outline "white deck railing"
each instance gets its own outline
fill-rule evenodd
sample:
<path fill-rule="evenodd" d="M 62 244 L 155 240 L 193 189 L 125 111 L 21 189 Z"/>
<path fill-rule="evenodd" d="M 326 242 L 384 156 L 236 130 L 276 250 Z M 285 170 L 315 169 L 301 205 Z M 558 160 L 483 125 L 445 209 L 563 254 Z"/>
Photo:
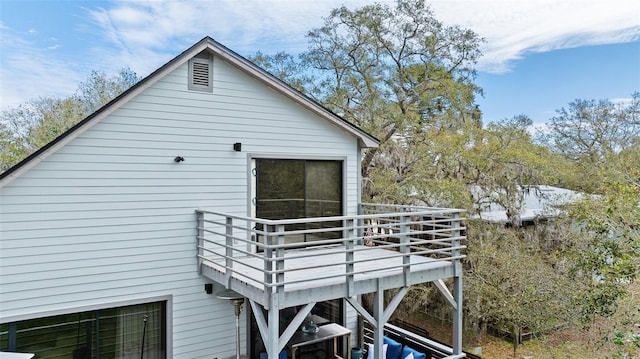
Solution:
<path fill-rule="evenodd" d="M 365 276 L 373 271 L 402 273 L 406 278 L 418 266 L 427 263 L 459 260 L 464 257 L 462 242 L 465 230 L 461 210 L 373 204 L 360 204 L 360 215 L 278 220 L 271 220 L 241 216 L 202 209 L 197 209 L 197 245 L 199 266 L 212 265 L 224 274 L 227 283 L 233 278 L 261 287 L 265 293 L 284 290 L 285 286 L 301 288 L 307 282 L 316 280 L 339 281 L 352 287 L 359 276 Z"/>

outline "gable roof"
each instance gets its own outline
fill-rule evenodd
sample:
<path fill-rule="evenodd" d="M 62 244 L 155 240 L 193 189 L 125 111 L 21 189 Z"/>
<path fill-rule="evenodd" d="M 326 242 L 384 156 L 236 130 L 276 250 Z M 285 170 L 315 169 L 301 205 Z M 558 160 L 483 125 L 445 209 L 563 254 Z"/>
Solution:
<path fill-rule="evenodd" d="M 328 109 L 240 55 L 211 38 L 207 36 L 156 70 L 139 82 L 47 144 L 4 172 L 0 174 L 0 188 L 26 171 L 107 116 L 134 97 L 154 84 L 163 77 L 185 63 L 190 59 L 204 50 L 208 50 L 220 58 L 228 62 L 264 84 L 294 101 L 317 115 L 351 134 L 357 138 L 361 146 L 367 148 L 376 147 L 380 144 L 378 139 Z"/>

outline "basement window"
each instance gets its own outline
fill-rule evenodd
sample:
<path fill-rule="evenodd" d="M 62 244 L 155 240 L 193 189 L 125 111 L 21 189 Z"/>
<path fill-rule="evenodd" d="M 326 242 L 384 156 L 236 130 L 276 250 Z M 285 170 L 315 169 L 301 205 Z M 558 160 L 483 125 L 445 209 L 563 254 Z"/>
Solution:
<path fill-rule="evenodd" d="M 207 92 L 212 92 L 213 88 L 212 85 L 213 73 L 213 60 L 211 56 L 204 52 L 197 55 L 189 61 L 189 68 L 188 75 L 189 79 L 188 86 L 188 90 Z"/>

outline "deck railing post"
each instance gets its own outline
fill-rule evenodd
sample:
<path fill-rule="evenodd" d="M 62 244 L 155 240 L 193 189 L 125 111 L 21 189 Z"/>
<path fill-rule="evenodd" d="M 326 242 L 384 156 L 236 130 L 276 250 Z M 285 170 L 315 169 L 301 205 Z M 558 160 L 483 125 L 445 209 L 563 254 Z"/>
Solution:
<path fill-rule="evenodd" d="M 203 260 L 204 252 L 204 212 L 198 210 L 196 211 L 197 219 L 197 248 L 198 268 L 198 272 L 202 275 L 202 266 L 204 259 Z"/>
<path fill-rule="evenodd" d="M 284 245 L 285 241 L 284 230 L 285 232 L 285 226 L 280 224 L 276 226 L 276 230 L 279 234 L 277 236 L 277 244 L 278 246 L 276 250 L 276 270 L 278 271 L 276 275 L 276 287 L 278 295 L 279 301 L 280 303 L 284 297 L 284 289 L 285 275 L 284 270 L 285 266 L 284 259 L 285 250 L 282 246 Z"/>
<path fill-rule="evenodd" d="M 452 257 L 457 257 L 461 255 L 460 247 L 461 223 L 460 213 L 453 213 L 451 221 L 451 236 L 452 238 L 451 243 L 452 249 L 451 253 Z"/>
<path fill-rule="evenodd" d="M 363 238 L 364 234 L 364 219 L 361 217 L 359 217 L 356 222 L 357 227 L 356 236 L 359 238 Z M 362 203 L 358 203 L 358 210 L 357 214 L 360 215 L 364 215 L 364 207 Z"/>
<path fill-rule="evenodd" d="M 264 237 L 265 243 L 265 247 L 263 252 L 264 270 L 264 288 L 265 298 L 268 303 L 270 303 L 272 298 L 271 293 L 273 289 L 271 286 L 273 282 L 273 263 L 271 260 L 273 256 L 273 238 L 272 234 L 274 227 L 271 225 L 264 225 L 264 229 L 267 231 Z"/>
<path fill-rule="evenodd" d="M 355 288 L 354 281 L 354 252 L 356 237 L 355 238 L 356 231 L 354 227 L 357 220 L 351 219 L 346 219 L 344 225 L 346 229 L 345 234 L 345 256 L 346 270 L 347 292 L 347 297 L 350 297 L 354 295 Z"/>
<path fill-rule="evenodd" d="M 409 233 L 410 229 L 409 222 L 411 217 L 410 213 L 403 213 L 400 218 L 400 239 L 399 237 L 400 246 L 399 250 L 403 255 L 402 259 L 403 267 L 404 282 L 404 286 L 408 286 L 410 283 L 410 250 L 410 238 Z"/>
<path fill-rule="evenodd" d="M 233 219 L 230 217 L 226 217 L 225 255 L 225 277 L 227 285 L 227 289 L 229 287 L 233 272 Z"/>

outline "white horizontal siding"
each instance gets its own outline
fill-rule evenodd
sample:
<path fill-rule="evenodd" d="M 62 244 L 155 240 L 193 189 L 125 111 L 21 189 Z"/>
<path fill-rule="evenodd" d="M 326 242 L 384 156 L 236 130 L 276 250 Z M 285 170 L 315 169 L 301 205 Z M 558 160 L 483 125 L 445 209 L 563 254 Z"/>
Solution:
<path fill-rule="evenodd" d="M 346 157 L 348 168 L 346 178 L 348 213 L 355 214 L 357 201 L 357 139 L 280 95 L 217 58 L 214 64 L 213 93 L 187 91 L 187 65 L 174 71 L 12 182 L 0 191 L 0 321 L 65 312 L 69 313 L 93 306 L 109 307 L 115 303 L 164 296 L 171 296 L 172 348 L 174 358 L 223 358 L 235 354 L 234 317 L 231 305 L 203 292 L 204 279 L 197 273 L 195 208 L 203 207 L 243 215 L 248 214 L 247 159 L 249 154 L 300 157 Z M 233 151 L 232 144 L 242 142 L 242 152 Z M 353 313 L 348 310 L 348 325 L 353 326 Z M 184 156 L 185 162 L 174 163 L 174 156 Z"/>

